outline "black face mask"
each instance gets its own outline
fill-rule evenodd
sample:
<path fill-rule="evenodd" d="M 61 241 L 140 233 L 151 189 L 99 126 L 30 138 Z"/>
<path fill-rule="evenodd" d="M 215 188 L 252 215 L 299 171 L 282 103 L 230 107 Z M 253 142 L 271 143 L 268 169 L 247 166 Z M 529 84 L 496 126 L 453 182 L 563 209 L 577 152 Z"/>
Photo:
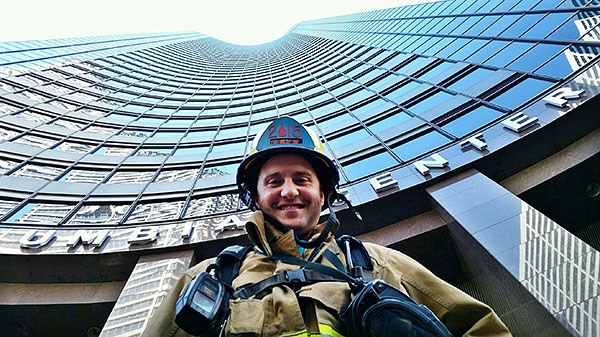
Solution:
<path fill-rule="evenodd" d="M 399 336 L 422 337 L 452 337 L 452 335 L 433 313 L 425 306 L 417 303 L 400 291 L 382 280 L 375 280 L 366 284 L 358 292 L 346 309 L 342 313 L 342 318 L 346 325 L 350 337 L 383 337 L 387 336 L 394 337 Z"/>

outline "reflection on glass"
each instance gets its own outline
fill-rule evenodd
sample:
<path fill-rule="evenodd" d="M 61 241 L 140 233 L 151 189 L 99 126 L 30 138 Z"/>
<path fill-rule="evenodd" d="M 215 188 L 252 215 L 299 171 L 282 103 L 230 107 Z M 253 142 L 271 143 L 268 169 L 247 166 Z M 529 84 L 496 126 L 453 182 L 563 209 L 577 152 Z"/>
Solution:
<path fill-rule="evenodd" d="M 562 322 L 567 322 L 581 336 L 600 336 L 600 320 L 598 298 L 600 294 L 600 280 L 597 275 L 600 270 L 600 253 L 592 248 L 533 208 L 527 207 L 521 223 L 520 233 L 511 233 L 521 236 L 522 244 L 520 248 L 519 271 L 523 285 L 556 317 Z"/>
<path fill-rule="evenodd" d="M 0 200 L 0 218 L 1 218 L 16 206 L 20 203 L 14 201 Z"/>
<path fill-rule="evenodd" d="M 13 161 L 1 158 L 0 159 L 0 174 L 3 174 L 14 168 L 18 163 L 18 162 Z"/>
<path fill-rule="evenodd" d="M 26 135 L 21 137 L 14 141 L 16 143 L 28 145 L 40 148 L 46 149 L 52 147 L 56 142 L 57 141 L 53 139 L 30 135 Z"/>
<path fill-rule="evenodd" d="M 71 205 L 61 204 L 52 204 L 30 203 L 22 208 L 7 220 L 7 222 L 33 224 L 38 224 L 57 225 L 67 213 L 71 211 L 72 207 Z"/>
<path fill-rule="evenodd" d="M 234 194 L 227 194 L 218 196 L 195 199 L 192 200 L 185 214 L 185 218 L 190 218 L 198 216 L 203 216 L 234 211 L 237 209 L 238 203 L 238 196 Z"/>
<path fill-rule="evenodd" d="M 68 222 L 68 224 L 92 224 L 97 225 L 118 223 L 120 220 L 130 207 L 129 205 L 83 205 Z"/>
<path fill-rule="evenodd" d="M 52 180 L 64 171 L 64 169 L 55 167 L 47 166 L 43 166 L 31 164 L 27 164 L 21 168 L 11 174 L 12 176 L 28 178 L 48 180 Z"/>
<path fill-rule="evenodd" d="M 364 159 L 354 163 L 346 165 L 342 167 L 344 173 L 345 173 L 349 180 L 352 180 L 367 176 L 375 172 L 382 171 L 388 168 L 398 164 L 398 161 L 391 156 L 388 152 L 383 152 L 383 153 L 372 155 Z"/>
<path fill-rule="evenodd" d="M 179 170 L 165 170 L 161 171 L 159 175 L 155 181 L 158 182 L 171 182 L 176 181 L 193 180 L 197 178 L 198 172 L 198 168 L 193 169 Z"/>
<path fill-rule="evenodd" d="M 490 107 L 481 106 L 449 122 L 442 126 L 442 129 L 449 132 L 456 137 L 461 137 L 505 115 L 499 111 L 489 108 Z"/>
<path fill-rule="evenodd" d="M 415 139 L 392 146 L 393 151 L 404 161 L 407 161 L 416 157 L 424 153 L 426 153 L 434 149 L 450 142 L 450 139 L 439 133 L 435 131 L 432 131 L 419 137 Z"/>
<path fill-rule="evenodd" d="M 132 183 L 144 183 L 149 182 L 154 175 L 156 171 L 118 171 L 111 177 L 107 183 L 109 184 Z"/>
<path fill-rule="evenodd" d="M 177 219 L 186 201 L 165 201 L 165 202 L 146 204 L 138 204 L 127 220 L 128 223 L 155 221 L 168 221 Z"/>
<path fill-rule="evenodd" d="M 552 82 L 545 81 L 531 78 L 529 78 L 524 81 L 514 86 L 497 97 L 491 100 L 492 103 L 497 104 L 511 110 L 515 109 L 522 104 L 552 85 Z"/>
<path fill-rule="evenodd" d="M 88 153 L 92 151 L 96 146 L 97 145 L 93 145 L 87 144 L 68 141 L 65 141 L 60 144 L 57 148 L 60 150 L 64 152 L 77 153 Z"/>
<path fill-rule="evenodd" d="M 93 183 L 97 184 L 101 182 L 104 178 L 107 175 L 108 171 L 94 170 L 88 170 L 72 169 L 59 180 L 61 181 L 71 182 L 78 183 Z"/>

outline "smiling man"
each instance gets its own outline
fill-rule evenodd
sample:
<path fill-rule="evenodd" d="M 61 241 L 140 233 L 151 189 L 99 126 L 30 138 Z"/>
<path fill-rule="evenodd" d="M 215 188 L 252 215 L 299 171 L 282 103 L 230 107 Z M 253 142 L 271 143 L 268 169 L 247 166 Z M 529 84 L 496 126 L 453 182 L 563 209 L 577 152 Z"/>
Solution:
<path fill-rule="evenodd" d="M 199 320 L 179 320 L 196 334 L 207 336 L 332 336 L 336 337 L 389 336 L 446 337 L 453 336 L 512 336 L 508 330 L 489 306 L 478 301 L 437 277 L 416 261 L 398 251 L 374 244 L 353 239 L 360 247 L 351 252 L 347 241 L 336 240 L 334 233 L 339 225 L 331 204 L 340 197 L 335 190 L 340 176 L 332 160 L 325 156 L 322 144 L 315 133 L 288 116 L 276 119 L 254 139 L 250 152 L 238 168 L 237 181 L 240 198 L 254 212 L 245 227 L 253 249 L 241 258 L 239 269 L 231 285 L 232 294 L 216 314 L 212 310 L 217 287 L 200 287 L 198 306 L 207 309 Z M 220 270 L 214 268 L 215 259 L 208 259 L 188 270 L 166 297 L 149 322 L 142 336 L 190 336 L 175 323 L 177 298 L 185 298 L 200 281 L 220 282 Z M 362 296 L 366 290 L 378 291 L 386 288 L 386 294 L 395 294 L 386 301 L 387 307 L 372 302 L 372 296 Z M 355 252 L 359 251 L 364 253 L 358 265 L 365 267 L 368 283 L 361 277 L 354 276 Z M 321 211 L 329 209 L 326 220 L 320 223 Z M 407 307 L 390 305 L 398 302 L 414 304 Z M 415 313 L 428 317 L 425 321 L 417 320 Z M 178 303 L 178 313 L 184 312 Z"/>
<path fill-rule="evenodd" d="M 259 209 L 268 214 L 284 226 L 294 231 L 298 237 L 305 239 L 310 235 L 318 223 L 319 218 L 324 202 L 324 194 L 321 190 L 319 181 L 316 173 L 308 161 L 298 155 L 290 154 L 281 154 L 268 159 L 263 165 L 258 178 L 256 203 Z"/>

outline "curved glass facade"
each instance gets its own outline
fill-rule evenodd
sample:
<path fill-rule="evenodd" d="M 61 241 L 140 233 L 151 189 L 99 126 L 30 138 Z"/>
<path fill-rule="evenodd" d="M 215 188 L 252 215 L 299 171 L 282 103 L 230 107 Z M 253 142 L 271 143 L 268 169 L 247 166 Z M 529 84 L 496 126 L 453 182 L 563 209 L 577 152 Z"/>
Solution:
<path fill-rule="evenodd" d="M 412 162 L 502 120 L 517 109 L 595 59 L 599 53 L 597 9 L 589 4 L 566 1 L 521 1 L 513 5 L 498 1 L 443 1 L 300 23 L 285 37 L 272 43 L 251 47 L 229 45 L 196 33 L 186 33 L 9 43 L 0 45 L 3 75 L 0 81 L 0 161 L 2 190 L 0 212 L 2 222 L 14 224 L 79 225 L 120 225 L 182 220 L 242 210 L 235 193 L 234 172 L 253 136 L 276 116 L 289 115 L 314 128 L 326 142 L 328 152 L 341 169 L 342 187 Z"/>
<path fill-rule="evenodd" d="M 326 151 L 341 171 L 340 188 L 367 220 L 358 227 L 343 205 L 335 205 L 343 231 L 409 253 L 453 284 L 490 304 L 517 336 L 598 336 L 600 245 L 597 188 L 600 114 L 596 113 L 600 90 L 600 1 L 531 0 L 523 1 L 480 0 L 456 1 L 448 0 L 301 22 L 280 39 L 260 46 L 234 46 L 194 31 L 0 43 L 0 264 L 0 328 L 20 326 L 15 336 L 32 335 L 57 312 L 76 318 L 67 323 L 75 336 L 137 336 L 166 291 L 193 261 L 214 255 L 225 245 L 241 242 L 244 236 L 244 220 L 250 213 L 238 199 L 234 175 L 254 136 L 278 116 L 291 116 L 315 130 L 325 143 Z M 68 330 L 58 326 L 47 329 L 58 335 Z"/>

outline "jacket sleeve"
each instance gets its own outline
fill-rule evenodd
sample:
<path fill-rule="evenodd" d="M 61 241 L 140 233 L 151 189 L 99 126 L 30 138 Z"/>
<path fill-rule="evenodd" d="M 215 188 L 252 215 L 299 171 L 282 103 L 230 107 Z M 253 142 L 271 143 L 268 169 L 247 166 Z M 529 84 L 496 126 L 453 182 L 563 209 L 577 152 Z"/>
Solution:
<path fill-rule="evenodd" d="M 190 268 L 179 278 L 174 287 L 170 289 L 162 301 L 149 320 L 141 336 L 142 337 L 191 337 L 191 335 L 179 328 L 175 322 L 175 305 L 178 298 L 192 278 L 206 269 L 210 263 L 214 262 L 214 259 L 208 259 Z"/>
<path fill-rule="evenodd" d="M 461 290 L 439 278 L 418 262 L 402 253 L 382 246 L 372 257 L 375 257 L 376 263 L 382 267 L 382 273 L 381 277 L 394 286 L 404 288 L 410 297 L 416 301 L 425 305 L 436 314 L 454 336 L 472 337 L 508 337 L 512 335 L 493 310 L 487 305 L 475 299 Z"/>

